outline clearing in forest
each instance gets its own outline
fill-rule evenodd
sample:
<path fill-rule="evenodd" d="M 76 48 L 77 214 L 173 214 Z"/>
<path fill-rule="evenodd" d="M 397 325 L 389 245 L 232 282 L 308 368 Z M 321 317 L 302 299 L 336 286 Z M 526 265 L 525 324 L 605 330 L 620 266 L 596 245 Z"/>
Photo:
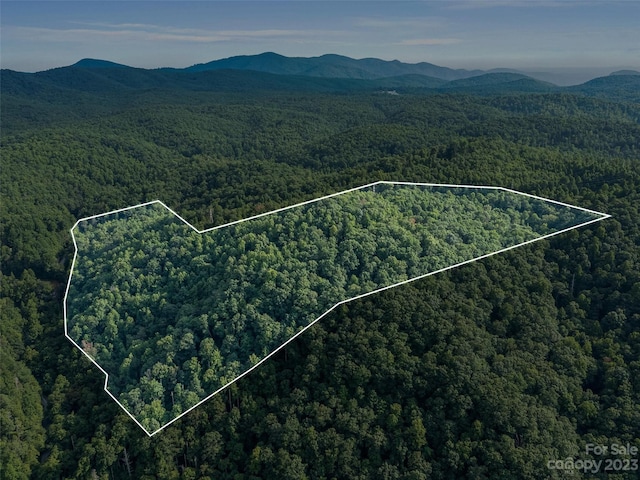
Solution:
<path fill-rule="evenodd" d="M 64 302 L 65 334 L 106 375 L 105 391 L 151 436 L 252 370 L 340 304 L 603 219 L 608 215 L 501 188 L 388 182 L 379 182 L 199 232 L 159 200 L 79 220 L 71 231 L 76 250 Z"/>

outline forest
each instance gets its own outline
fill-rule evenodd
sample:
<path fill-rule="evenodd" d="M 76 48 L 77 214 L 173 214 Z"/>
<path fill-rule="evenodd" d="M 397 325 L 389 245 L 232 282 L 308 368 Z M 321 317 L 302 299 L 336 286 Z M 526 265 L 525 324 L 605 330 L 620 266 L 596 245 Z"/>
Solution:
<path fill-rule="evenodd" d="M 200 234 L 158 203 L 83 221 L 73 231 L 77 252 L 66 300 L 67 332 L 71 339 L 109 374 L 108 389 L 150 435 L 238 377 L 340 302 L 590 221 L 602 216 L 506 191 L 471 188 L 428 187 L 386 183 L 353 191 Z"/>
<path fill-rule="evenodd" d="M 394 97 L 372 90 L 314 91 L 303 87 L 271 89 L 242 84 L 197 91 L 167 84 L 117 90 L 94 83 L 83 91 L 35 84 L 2 71 L 2 141 L 0 328 L 0 476 L 10 479 L 206 479 L 427 479 L 563 478 L 562 472 L 547 469 L 548 460 L 585 457 L 586 444 L 640 444 L 640 104 L 603 79 L 589 85 L 590 91 L 528 92 L 499 91 L 432 92 L 404 91 Z M 153 437 L 148 437 L 103 391 L 104 376 L 64 336 L 62 301 L 74 251 L 70 230 L 78 219 L 159 198 L 197 228 L 204 229 L 378 180 L 502 186 L 612 215 L 606 220 L 340 306 L 255 370 Z M 633 480 L 638 471 L 618 471 L 589 477 Z"/>

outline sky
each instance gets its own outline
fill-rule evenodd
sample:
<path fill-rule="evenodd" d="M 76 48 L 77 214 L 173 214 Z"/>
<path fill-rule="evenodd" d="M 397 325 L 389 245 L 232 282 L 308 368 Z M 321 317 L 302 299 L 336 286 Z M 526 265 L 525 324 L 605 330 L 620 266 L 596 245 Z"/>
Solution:
<path fill-rule="evenodd" d="M 640 69 L 640 0 L 610 1 L 574 0 L 488 0 L 392 1 L 209 1 L 58 1 L 1 0 L 0 5 L 0 62 L 3 68 L 32 72 L 73 64 L 83 58 L 97 58 L 142 68 L 173 67 L 179 68 L 237 55 L 248 55 L 271 51 L 284 55 L 309 57 L 332 53 L 358 58 L 372 57 L 415 63 L 424 61 L 447 67 L 473 69 L 512 68 L 527 71 L 582 71 L 593 77 L 623 68 Z"/>

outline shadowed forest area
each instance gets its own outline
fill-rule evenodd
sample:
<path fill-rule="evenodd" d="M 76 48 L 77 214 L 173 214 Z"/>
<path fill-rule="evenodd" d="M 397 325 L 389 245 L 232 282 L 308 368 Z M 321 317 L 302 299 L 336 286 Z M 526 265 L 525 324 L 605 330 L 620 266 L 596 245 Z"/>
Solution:
<path fill-rule="evenodd" d="M 329 79 L 318 92 L 298 78 L 287 79 L 287 87 L 257 89 L 254 83 L 219 82 L 215 89 L 126 84 L 73 89 L 74 70 L 56 73 L 68 83 L 62 89 L 14 74 L 2 73 L 2 272 L 1 287 L 0 455 L 3 478 L 198 479 L 347 479 L 562 478 L 562 473 L 547 469 L 548 460 L 585 457 L 586 443 L 640 445 L 640 105 L 632 98 L 593 82 L 591 92 L 502 92 L 498 89 L 446 93 L 398 88 L 399 95 L 386 95 L 377 89 L 332 87 Z M 610 214 L 610 219 L 339 307 L 256 370 L 153 437 L 148 437 L 103 391 L 104 376 L 63 336 L 62 300 L 74 250 L 69 230 L 77 219 L 160 198 L 191 223 L 202 229 L 379 180 L 502 186 Z M 638 478 L 635 471 L 595 475 L 613 480 Z"/>

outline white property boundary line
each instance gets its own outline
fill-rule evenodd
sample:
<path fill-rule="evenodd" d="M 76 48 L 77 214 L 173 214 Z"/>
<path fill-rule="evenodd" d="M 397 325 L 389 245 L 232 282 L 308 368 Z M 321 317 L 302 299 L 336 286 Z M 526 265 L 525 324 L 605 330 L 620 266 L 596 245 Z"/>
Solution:
<path fill-rule="evenodd" d="M 308 329 L 340 305 L 362 298 L 445 271 L 547 238 L 593 223 L 609 218 L 611 215 L 584 208 L 502 187 L 449 184 L 440 184 L 409 182 L 378 181 L 293 205 L 203 230 L 198 230 L 173 210 L 159 200 L 152 201 L 108 212 L 79 219 L 70 230 L 75 250 L 69 277 L 63 301 L 64 325 L 65 335 L 105 376 L 104 390 L 149 437 L 153 436 L 252 371 L 266 361 Z M 81 222 L 154 204 L 160 204 L 189 227 L 200 234 L 287 210 L 351 192 L 383 184 L 432 187 L 501 190 L 556 204 L 590 213 L 600 217 L 571 227 L 508 247 L 425 274 L 391 285 L 384 287 L 338 302 L 266 356 L 253 366 L 236 377 L 232 380 L 153 432 L 149 432 L 118 400 L 108 389 L 109 374 L 69 336 L 67 325 L 67 299 L 78 251 L 74 230 Z"/>

